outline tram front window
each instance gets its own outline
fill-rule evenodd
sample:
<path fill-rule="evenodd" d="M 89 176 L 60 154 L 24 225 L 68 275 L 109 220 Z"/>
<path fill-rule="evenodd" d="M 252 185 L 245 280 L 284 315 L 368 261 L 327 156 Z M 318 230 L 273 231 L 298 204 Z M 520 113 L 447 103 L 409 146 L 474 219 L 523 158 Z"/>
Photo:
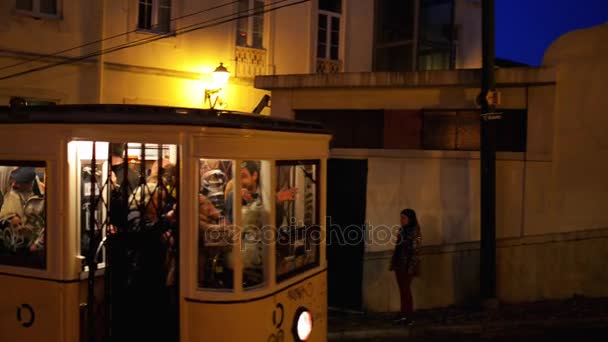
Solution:
<path fill-rule="evenodd" d="M 0 264 L 23 267 L 40 268 L 46 268 L 46 250 L 45 245 L 46 233 L 45 188 L 46 166 L 44 162 L 6 162 L 0 161 Z"/>
<path fill-rule="evenodd" d="M 281 281 L 319 265 L 319 249 L 320 237 L 318 203 L 319 186 L 318 181 L 319 161 L 277 161 L 276 214 L 277 235 L 276 250 L 276 267 L 277 281 Z"/>

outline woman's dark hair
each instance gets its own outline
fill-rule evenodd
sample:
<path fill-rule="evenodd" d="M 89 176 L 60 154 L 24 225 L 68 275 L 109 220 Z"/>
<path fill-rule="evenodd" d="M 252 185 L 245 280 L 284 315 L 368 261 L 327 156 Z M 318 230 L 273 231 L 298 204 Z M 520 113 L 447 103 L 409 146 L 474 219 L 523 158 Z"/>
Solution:
<path fill-rule="evenodd" d="M 408 217 L 409 221 L 408 226 L 416 226 L 419 224 L 418 223 L 415 211 L 412 209 L 408 209 L 410 208 L 406 209 L 403 209 L 400 214 L 405 216 Z"/>

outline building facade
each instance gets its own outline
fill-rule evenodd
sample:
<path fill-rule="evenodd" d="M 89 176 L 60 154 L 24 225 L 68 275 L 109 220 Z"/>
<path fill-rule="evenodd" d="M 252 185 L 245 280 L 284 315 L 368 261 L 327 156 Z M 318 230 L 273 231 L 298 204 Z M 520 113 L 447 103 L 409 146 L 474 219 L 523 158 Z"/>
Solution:
<path fill-rule="evenodd" d="M 24 97 L 30 104 L 51 103 L 115 103 L 207 107 L 204 97 L 205 89 L 216 89 L 210 74 L 221 62 L 232 75 L 222 94 L 224 109 L 250 112 L 267 92 L 253 87 L 253 78 L 258 75 L 420 70 L 427 69 L 474 68 L 480 67 L 480 0 L 411 0 L 403 1 L 381 0 L 238 0 L 234 1 L 152 0 L 7 0 L 0 4 L 0 103 L 5 104 L 13 97 Z"/>
<path fill-rule="evenodd" d="M 480 176 L 479 110 L 476 100 L 481 82 L 481 70 L 354 73 L 328 76 L 310 75 L 269 76 L 256 78 L 256 86 L 272 91 L 273 110 L 300 119 L 310 119 L 323 122 L 335 132 L 328 172 L 328 252 L 330 305 L 373 311 L 397 311 L 399 304 L 397 284 L 388 268 L 399 218 L 400 209 L 411 207 L 417 211 L 423 237 L 421 276 L 413 282 L 415 307 L 424 308 L 476 303 L 479 299 Z M 504 114 L 497 126 L 496 194 L 497 292 L 500 301 L 517 302 L 562 298 L 578 295 L 608 297 L 608 279 L 602 262 L 608 255 L 608 180 L 607 147 L 600 134 L 608 129 L 606 97 L 601 94 L 608 85 L 607 49 L 601 42 L 608 38 L 608 24 L 592 28 L 573 32 L 558 39 L 546 52 L 543 64 L 540 68 L 506 68 L 496 70 L 497 87 L 502 99 L 498 110 Z M 332 180 L 348 184 L 332 188 Z"/>

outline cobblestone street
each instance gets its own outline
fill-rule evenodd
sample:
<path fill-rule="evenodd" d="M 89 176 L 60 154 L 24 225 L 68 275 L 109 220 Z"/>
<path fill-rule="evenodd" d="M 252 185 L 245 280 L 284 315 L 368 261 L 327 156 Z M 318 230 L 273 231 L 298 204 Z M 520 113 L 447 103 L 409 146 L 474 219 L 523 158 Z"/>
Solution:
<path fill-rule="evenodd" d="M 503 304 L 496 310 L 481 310 L 453 307 L 442 309 L 420 310 L 415 313 L 414 324 L 406 327 L 393 325 L 390 314 L 347 314 L 335 312 L 330 313 L 329 340 L 336 341 L 456 341 L 482 340 L 509 341 L 531 338 L 543 341 L 569 339 L 589 341 L 604 340 L 608 337 L 608 299 L 595 299 L 575 297 L 567 300 L 516 304 Z"/>

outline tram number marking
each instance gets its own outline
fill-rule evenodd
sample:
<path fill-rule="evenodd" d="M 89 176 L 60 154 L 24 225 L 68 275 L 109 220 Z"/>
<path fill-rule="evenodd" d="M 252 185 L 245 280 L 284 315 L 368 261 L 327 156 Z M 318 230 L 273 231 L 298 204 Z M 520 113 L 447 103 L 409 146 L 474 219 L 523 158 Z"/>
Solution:
<path fill-rule="evenodd" d="M 312 297 L 314 291 L 313 286 L 311 282 L 309 282 L 305 285 L 303 285 L 289 290 L 288 293 L 288 297 L 292 300 L 296 301 L 303 298 L 304 296 L 311 297 Z"/>
<path fill-rule="evenodd" d="M 273 324 L 276 328 L 280 328 L 283 322 L 284 318 L 284 308 L 282 304 L 280 303 L 279 302 L 276 306 L 275 310 L 273 310 L 273 316 L 272 318 Z M 277 320 L 277 311 L 280 311 L 279 320 Z"/>
<path fill-rule="evenodd" d="M 34 323 L 35 319 L 35 313 L 33 309 L 30 305 L 26 304 L 22 304 L 21 306 L 17 308 L 17 321 L 21 323 L 23 327 L 27 328 L 31 327 Z M 22 308 L 24 312 L 29 312 L 29 314 L 22 315 Z M 30 318 L 26 321 L 25 318 Z"/>

